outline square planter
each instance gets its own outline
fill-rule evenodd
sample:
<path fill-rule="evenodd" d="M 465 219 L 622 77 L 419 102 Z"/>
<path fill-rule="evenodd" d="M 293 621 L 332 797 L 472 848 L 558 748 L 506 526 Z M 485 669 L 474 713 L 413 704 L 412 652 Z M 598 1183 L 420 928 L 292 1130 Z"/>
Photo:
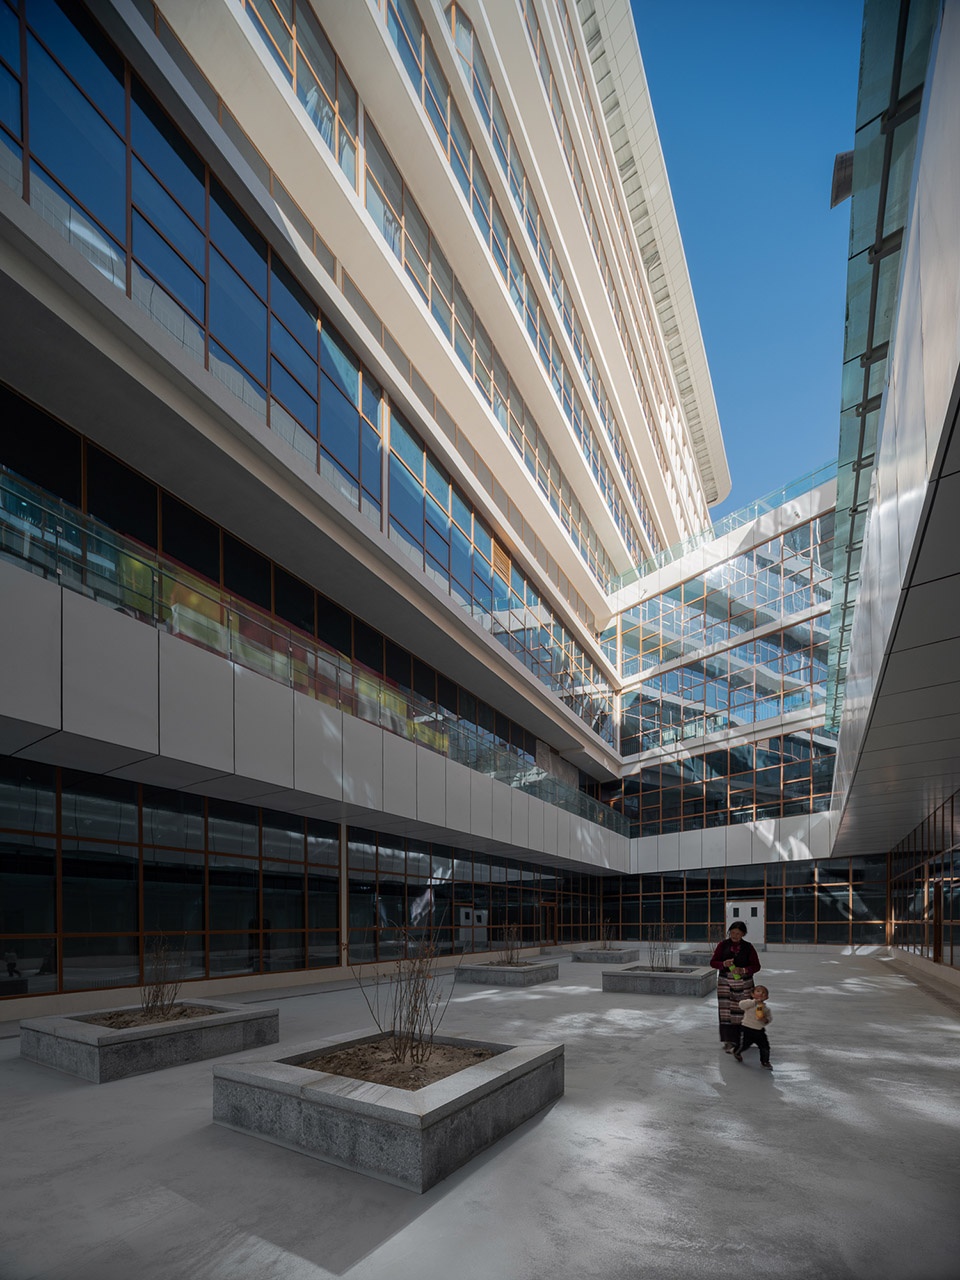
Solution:
<path fill-rule="evenodd" d="M 480 964 L 461 964 L 456 971 L 456 980 L 460 982 L 520 988 L 557 980 L 559 973 L 559 961 L 532 961 L 514 965 Z"/>
<path fill-rule="evenodd" d="M 640 960 L 640 948 L 624 948 L 612 950 L 589 949 L 572 953 L 571 957 L 575 962 L 601 964 L 624 964 L 635 963 Z"/>
<path fill-rule="evenodd" d="M 678 953 L 677 958 L 679 964 L 692 966 L 709 966 L 714 953 L 714 947 L 703 949 L 693 949 Z"/>
<path fill-rule="evenodd" d="M 435 1042 L 496 1049 L 496 1055 L 414 1092 L 309 1069 L 298 1065 L 327 1050 L 380 1040 L 380 1033 L 366 1037 L 342 1036 L 324 1040 L 278 1060 L 219 1064 L 214 1067 L 213 1121 L 298 1151 L 309 1156 L 422 1193 L 562 1095 L 564 1086 L 564 1046 L 560 1044 L 504 1045 L 437 1037 Z"/>
<path fill-rule="evenodd" d="M 716 988 L 717 971 L 707 966 L 679 967 L 672 972 L 637 966 L 619 970 L 605 971 L 602 976 L 602 989 L 606 992 L 701 997 L 710 993 Z"/>
<path fill-rule="evenodd" d="M 121 1029 L 105 1027 L 83 1020 L 107 1011 L 73 1015 L 52 1015 L 20 1022 L 20 1056 L 97 1084 L 275 1043 L 279 1040 L 279 1010 L 275 1008 L 252 1008 L 204 1000 L 187 1002 L 210 1010 L 209 1014 L 172 1023 L 160 1023 Z"/>

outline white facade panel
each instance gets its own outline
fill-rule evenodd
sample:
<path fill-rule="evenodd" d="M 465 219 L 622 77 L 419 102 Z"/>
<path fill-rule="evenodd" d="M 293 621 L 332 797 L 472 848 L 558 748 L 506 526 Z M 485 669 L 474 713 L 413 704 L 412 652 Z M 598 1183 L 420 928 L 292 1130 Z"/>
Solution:
<path fill-rule="evenodd" d="M 350 716 L 345 716 L 343 722 L 343 802 L 378 810 L 383 810 L 383 731 L 373 725 Z"/>
<path fill-rule="evenodd" d="M 447 822 L 447 799 L 446 788 L 448 779 L 445 758 L 423 747 L 416 747 L 417 769 L 417 816 L 420 821 L 432 826 L 445 827 Z"/>
<path fill-rule="evenodd" d="M 516 788 L 509 788 L 511 799 L 511 837 L 513 844 L 524 848 L 529 846 L 530 822 L 530 797 L 524 792 Z"/>
<path fill-rule="evenodd" d="M 259 779 L 275 788 L 294 788 L 294 764 L 293 689 L 237 665 L 234 677 L 235 721 L 235 765 L 238 775 Z"/>
<path fill-rule="evenodd" d="M 64 642 L 62 700 L 64 733 L 97 739 L 116 746 L 129 748 L 138 755 L 159 753 L 159 716 L 157 682 L 159 633 L 154 629 L 72 591 L 64 591 L 62 605 Z"/>
<path fill-rule="evenodd" d="M 330 798 L 339 801 L 343 796 L 343 713 L 337 709 L 312 698 L 297 696 L 294 707 L 294 783 L 296 791 Z"/>
<path fill-rule="evenodd" d="M 470 775 L 470 832 L 477 837 L 493 838 L 493 779 L 471 770 Z"/>
<path fill-rule="evenodd" d="M 703 838 L 704 832 L 700 830 L 680 832 L 679 849 L 679 866 L 682 870 L 702 867 L 703 851 Z"/>
<path fill-rule="evenodd" d="M 451 828 L 463 832 L 473 831 L 471 819 L 471 781 L 473 774 L 467 767 L 455 761 L 447 759 L 444 762 L 446 809 L 446 821 Z"/>
<path fill-rule="evenodd" d="M 529 846 L 532 850 L 542 853 L 544 849 L 544 802 L 535 796 L 530 796 L 528 810 L 528 838 Z"/>
<path fill-rule="evenodd" d="M 666 833 L 657 837 L 657 871 L 672 871 L 680 868 L 680 833 Z"/>
<path fill-rule="evenodd" d="M 727 836 L 725 851 L 726 865 L 732 866 L 750 863 L 752 859 L 752 834 L 747 824 L 740 824 L 726 828 Z"/>
<path fill-rule="evenodd" d="M 0 671 L 0 750 L 11 753 L 61 727 L 61 591 L 58 586 L 11 564 L 0 561 Z"/>
<path fill-rule="evenodd" d="M 385 733 L 382 740 L 383 766 L 383 808 L 386 813 L 414 819 L 418 817 L 418 786 L 417 749 L 415 744 L 394 734 Z"/>
<path fill-rule="evenodd" d="M 159 649 L 160 755 L 222 773 L 232 773 L 235 767 L 234 698 L 234 675 L 232 666 L 218 656 L 177 638 L 161 633 Z"/>
<path fill-rule="evenodd" d="M 512 839 L 512 801 L 513 789 L 494 781 L 492 787 L 492 835 L 494 840 L 509 843 Z"/>

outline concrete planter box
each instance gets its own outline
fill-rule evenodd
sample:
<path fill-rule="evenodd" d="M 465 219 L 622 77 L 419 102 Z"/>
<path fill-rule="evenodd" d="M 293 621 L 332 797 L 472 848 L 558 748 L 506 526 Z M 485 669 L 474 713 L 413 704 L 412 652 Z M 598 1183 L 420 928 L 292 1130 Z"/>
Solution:
<path fill-rule="evenodd" d="M 602 976 L 602 989 L 606 992 L 701 997 L 710 993 L 716 988 L 717 971 L 711 968 L 698 966 L 680 967 L 672 973 L 638 966 L 604 972 Z"/>
<path fill-rule="evenodd" d="M 262 1138 L 321 1160 L 422 1193 L 561 1096 L 564 1088 L 564 1046 L 560 1044 L 503 1045 L 438 1037 L 437 1042 L 503 1050 L 496 1055 L 415 1092 L 308 1069 L 299 1065 L 325 1050 L 380 1040 L 379 1033 L 367 1037 L 338 1036 L 301 1049 L 281 1060 L 219 1064 L 214 1067 L 213 1119 L 216 1123 Z"/>
<path fill-rule="evenodd" d="M 639 962 L 640 956 L 640 948 L 625 948 L 612 950 L 589 949 L 572 953 L 571 957 L 575 962 L 584 963 L 607 964 L 626 964 Z"/>
<path fill-rule="evenodd" d="M 456 981 L 479 984 L 521 988 L 557 980 L 559 973 L 559 961 L 531 961 L 517 965 L 461 964 L 456 971 Z"/>
<path fill-rule="evenodd" d="M 20 1057 L 97 1084 L 276 1043 L 279 1038 L 279 1009 L 238 1006 L 206 1000 L 187 1001 L 211 1010 L 210 1014 L 177 1022 L 122 1029 L 109 1028 L 82 1020 L 99 1014 L 93 1013 L 64 1016 L 54 1015 L 20 1021 Z"/>
<path fill-rule="evenodd" d="M 697 966 L 709 966 L 711 960 L 715 949 L 711 947 L 704 949 L 692 949 L 688 951 L 683 951 L 677 954 L 677 962 L 682 965 Z"/>

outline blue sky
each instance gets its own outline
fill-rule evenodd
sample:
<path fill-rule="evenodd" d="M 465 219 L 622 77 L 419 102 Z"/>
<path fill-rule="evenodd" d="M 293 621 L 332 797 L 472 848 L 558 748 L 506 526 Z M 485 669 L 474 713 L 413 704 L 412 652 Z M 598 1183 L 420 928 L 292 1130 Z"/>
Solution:
<path fill-rule="evenodd" d="M 730 497 L 711 512 L 714 519 L 804 474 L 836 454 L 838 428 L 850 204 L 829 208 L 834 154 L 853 148 L 862 10 L 861 0 L 807 0 L 801 5 L 775 0 L 686 0 L 682 7 L 659 0 L 632 0 L 635 21 L 706 347 L 733 483 Z"/>

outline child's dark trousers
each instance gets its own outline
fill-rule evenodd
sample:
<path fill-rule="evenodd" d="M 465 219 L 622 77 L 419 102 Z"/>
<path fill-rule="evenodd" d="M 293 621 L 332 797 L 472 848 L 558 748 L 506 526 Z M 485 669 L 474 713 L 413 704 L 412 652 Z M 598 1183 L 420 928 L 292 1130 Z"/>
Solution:
<path fill-rule="evenodd" d="M 768 1063 L 770 1059 L 770 1047 L 767 1035 L 765 1030 L 757 1030 L 741 1025 L 740 1030 L 741 1034 L 738 1050 L 741 1054 L 749 1046 L 756 1044 L 759 1050 L 761 1063 Z"/>

